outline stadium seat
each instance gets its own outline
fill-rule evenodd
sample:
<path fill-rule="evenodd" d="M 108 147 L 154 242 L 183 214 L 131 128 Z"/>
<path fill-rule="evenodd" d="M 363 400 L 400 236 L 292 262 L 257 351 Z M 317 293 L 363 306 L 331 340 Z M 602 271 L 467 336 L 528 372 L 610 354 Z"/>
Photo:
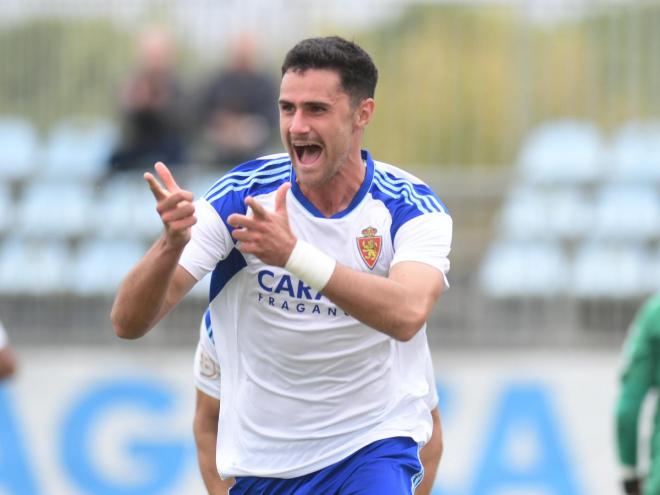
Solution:
<path fill-rule="evenodd" d="M 68 246 L 62 241 L 30 240 L 14 237 L 3 243 L 0 249 L 0 293 L 6 294 L 35 295 L 63 293 L 68 291 L 67 286 L 70 279 Z"/>
<path fill-rule="evenodd" d="M 0 234 L 4 233 L 13 225 L 14 221 L 13 215 L 14 209 L 10 187 L 5 183 L 0 182 Z"/>
<path fill-rule="evenodd" d="M 660 292 L 660 248 L 656 248 L 649 253 L 648 263 L 644 271 L 645 284 L 650 294 L 651 293 Z"/>
<path fill-rule="evenodd" d="M 98 235 L 105 238 L 136 239 L 154 240 L 162 230 L 162 224 L 155 209 L 155 200 L 141 174 L 127 173 L 117 175 L 101 186 L 100 194 L 95 206 L 95 216 L 98 220 L 95 225 L 95 230 Z"/>
<path fill-rule="evenodd" d="M 90 215 L 93 202 L 93 189 L 91 185 L 57 181 L 40 180 L 28 183 L 25 189 L 17 207 L 17 227 L 18 233 L 24 236 L 34 238 L 72 238 L 86 234 L 92 219 Z"/>
<path fill-rule="evenodd" d="M 138 260 L 142 257 L 147 247 L 143 242 L 132 240 L 114 240 L 91 239 L 80 244 L 72 256 L 71 265 L 71 288 L 77 295 L 107 295 L 114 294 L 121 281 Z"/>
<path fill-rule="evenodd" d="M 563 241 L 570 240 L 578 240 L 586 236 L 592 227 L 594 219 L 594 206 L 592 197 L 585 191 L 578 187 L 565 186 L 554 191 L 550 194 L 548 214 L 548 228 L 550 233 L 553 238 Z"/>
<path fill-rule="evenodd" d="M 70 118 L 63 120 L 56 124 L 50 132 L 45 146 L 43 167 L 41 171 L 46 177 L 74 179 L 93 180 L 102 176 L 108 170 L 108 159 L 117 139 L 118 132 L 116 126 L 107 121 L 98 119 L 91 120 Z"/>
<path fill-rule="evenodd" d="M 611 149 L 611 168 L 608 178 L 615 182 L 633 182 L 643 184 L 651 181 L 660 183 L 660 121 L 637 121 L 625 124 L 615 133 Z"/>
<path fill-rule="evenodd" d="M 634 244 L 617 244 L 588 241 L 579 247 L 575 256 L 571 274 L 572 283 L 570 285 L 575 296 L 581 298 L 627 298 L 636 297 L 646 294 L 648 290 L 648 282 L 644 272 L 648 269 L 649 257 L 647 251 L 641 246 Z"/>
<path fill-rule="evenodd" d="M 514 190 L 508 197 L 499 217 L 500 234 L 506 239 L 515 240 L 570 240 L 580 238 L 591 227 L 593 220 L 593 202 L 583 190 L 570 186 L 566 186 L 551 188 L 537 186 L 535 187 L 521 187 Z"/>
<path fill-rule="evenodd" d="M 558 244 L 550 242 L 498 242 L 490 248 L 480 268 L 479 279 L 481 288 L 489 296 L 498 298 L 517 297 L 550 297 L 560 294 L 566 287 L 567 262 L 564 253 Z"/>
<path fill-rule="evenodd" d="M 538 240 L 547 237 L 548 233 L 547 222 L 548 206 L 547 193 L 531 188 L 518 188 L 509 194 L 499 216 L 499 228 L 502 236 L 510 240 Z"/>
<path fill-rule="evenodd" d="M 602 172 L 605 155 L 604 143 L 600 131 L 592 123 L 574 120 L 562 120 L 547 123 L 540 126 L 527 137 L 522 145 L 518 161 L 518 166 L 523 178 L 531 184 L 583 184 L 595 181 L 599 178 Z"/>
<path fill-rule="evenodd" d="M 657 239 L 660 233 L 660 197 L 657 190 L 649 185 L 609 185 L 601 188 L 597 195 L 595 206 L 595 220 L 593 233 L 595 238 L 606 240 L 635 240 L 643 242 Z"/>
<path fill-rule="evenodd" d="M 0 116 L 0 181 L 21 181 L 30 177 L 34 171 L 37 163 L 39 151 L 39 143 L 37 132 L 28 120 L 20 117 L 8 116 Z"/>

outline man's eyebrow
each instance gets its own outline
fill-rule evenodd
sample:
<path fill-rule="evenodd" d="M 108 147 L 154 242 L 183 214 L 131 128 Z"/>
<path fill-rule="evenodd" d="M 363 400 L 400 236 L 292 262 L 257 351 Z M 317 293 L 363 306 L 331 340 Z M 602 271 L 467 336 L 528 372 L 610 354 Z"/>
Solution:
<path fill-rule="evenodd" d="M 325 101 L 321 101 L 311 100 L 309 101 L 304 101 L 299 104 L 302 106 L 307 106 L 305 107 L 314 106 L 319 106 L 326 107 L 330 105 L 332 103 Z M 279 99 L 278 104 L 282 105 L 285 104 L 294 105 L 294 103 L 288 100 L 284 99 L 280 98 L 282 99 Z"/>

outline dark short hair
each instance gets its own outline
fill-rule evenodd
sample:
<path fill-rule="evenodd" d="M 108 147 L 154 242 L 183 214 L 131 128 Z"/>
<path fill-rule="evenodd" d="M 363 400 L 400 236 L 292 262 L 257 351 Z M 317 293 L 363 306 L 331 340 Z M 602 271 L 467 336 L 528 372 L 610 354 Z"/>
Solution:
<path fill-rule="evenodd" d="M 356 44 L 337 36 L 330 36 L 305 39 L 297 44 L 287 53 L 282 66 L 282 77 L 289 70 L 304 72 L 309 69 L 323 69 L 334 70 L 339 74 L 342 88 L 349 95 L 354 105 L 366 98 L 373 98 L 378 77 L 378 72 L 376 67 L 368 53 Z"/>

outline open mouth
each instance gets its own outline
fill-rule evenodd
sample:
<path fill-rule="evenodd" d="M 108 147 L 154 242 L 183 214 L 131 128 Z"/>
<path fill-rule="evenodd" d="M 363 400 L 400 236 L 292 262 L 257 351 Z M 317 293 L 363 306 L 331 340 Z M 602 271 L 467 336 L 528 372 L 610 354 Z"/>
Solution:
<path fill-rule="evenodd" d="M 318 159 L 322 152 L 322 147 L 318 145 L 314 144 L 309 144 L 305 145 L 294 145 L 293 147 L 300 163 L 305 164 L 309 164 L 313 163 Z"/>

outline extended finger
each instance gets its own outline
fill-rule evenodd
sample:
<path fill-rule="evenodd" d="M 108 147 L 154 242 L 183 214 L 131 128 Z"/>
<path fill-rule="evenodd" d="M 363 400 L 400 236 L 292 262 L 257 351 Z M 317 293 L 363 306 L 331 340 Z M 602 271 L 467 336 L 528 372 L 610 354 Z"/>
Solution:
<path fill-rule="evenodd" d="M 252 197 L 248 196 L 245 200 L 245 204 L 251 208 L 255 217 L 262 219 L 266 219 L 268 215 L 267 210 Z"/>
<path fill-rule="evenodd" d="M 290 182 L 286 182 L 279 187 L 276 193 L 275 202 L 275 211 L 279 213 L 286 213 L 287 211 L 286 198 L 288 190 L 292 187 Z"/>
<path fill-rule="evenodd" d="M 167 197 L 168 194 L 166 190 L 164 189 L 153 175 L 147 171 L 143 176 L 147 183 L 153 195 L 157 201 L 159 201 Z"/>
<path fill-rule="evenodd" d="M 184 218 L 189 217 L 194 215 L 195 211 L 194 205 L 191 203 L 186 203 L 178 206 L 174 209 L 170 209 L 162 214 L 162 218 L 163 222 L 170 222 L 178 220 Z"/>
<path fill-rule="evenodd" d="M 154 167 L 156 171 L 161 179 L 165 187 L 169 192 L 173 192 L 181 189 L 175 181 L 173 176 L 167 166 L 162 162 L 157 162 Z"/>
<path fill-rule="evenodd" d="M 249 216 L 238 214 L 231 214 L 227 219 L 227 221 L 232 227 L 237 228 L 253 228 L 255 224 L 255 220 Z"/>

